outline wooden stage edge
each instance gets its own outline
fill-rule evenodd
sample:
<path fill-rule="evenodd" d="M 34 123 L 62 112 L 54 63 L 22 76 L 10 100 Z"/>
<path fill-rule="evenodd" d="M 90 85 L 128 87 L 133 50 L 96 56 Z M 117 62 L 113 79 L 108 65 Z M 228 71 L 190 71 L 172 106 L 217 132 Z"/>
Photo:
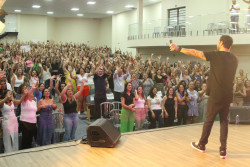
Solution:
<path fill-rule="evenodd" d="M 228 157 L 224 160 L 219 158 L 219 137 L 220 127 L 219 122 L 215 122 L 208 142 L 206 153 L 201 153 L 191 148 L 190 143 L 199 139 L 203 124 L 199 124 L 166 128 L 134 132 L 123 134 L 115 148 L 103 148 L 91 147 L 85 144 L 80 144 L 80 141 L 76 141 L 29 149 L 7 154 L 0 154 L 0 167 L 58 167 L 62 167 L 66 166 L 75 167 L 93 167 L 99 166 L 104 167 L 147 167 L 145 166 L 152 167 L 200 167 L 198 166 L 207 167 L 220 167 L 224 166 L 237 167 L 247 167 L 250 163 L 250 125 L 239 125 L 229 124 L 228 151 Z"/>

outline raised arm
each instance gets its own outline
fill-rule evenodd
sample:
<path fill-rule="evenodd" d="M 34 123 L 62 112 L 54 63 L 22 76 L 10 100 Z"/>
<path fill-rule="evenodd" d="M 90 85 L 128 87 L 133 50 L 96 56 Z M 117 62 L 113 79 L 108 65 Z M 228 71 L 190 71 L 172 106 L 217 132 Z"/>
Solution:
<path fill-rule="evenodd" d="M 14 95 L 16 95 L 16 93 L 14 89 L 15 80 L 15 76 L 13 75 L 11 82 L 11 85 Z"/>
<path fill-rule="evenodd" d="M 54 75 L 50 77 L 50 85 L 49 90 L 50 92 L 53 88 L 53 79 L 57 77 Z"/>
<path fill-rule="evenodd" d="M 171 45 L 170 43 L 170 51 L 178 51 L 186 55 L 188 55 L 199 58 L 205 60 L 206 60 L 206 58 L 203 52 L 198 50 L 192 49 L 188 49 L 180 47 L 172 43 Z"/>
<path fill-rule="evenodd" d="M 60 92 L 59 89 L 58 89 L 61 78 L 60 76 L 57 76 L 57 81 L 55 86 L 55 90 L 58 95 L 59 96 L 60 96 Z"/>
<path fill-rule="evenodd" d="M 135 95 L 135 100 L 137 101 L 139 98 L 137 91 L 137 90 L 134 91 Z"/>
<path fill-rule="evenodd" d="M 97 67 L 95 71 L 96 75 L 102 66 L 101 65 Z"/>
<path fill-rule="evenodd" d="M 77 78 L 77 76 L 72 74 L 74 73 L 72 72 L 73 70 L 71 66 L 69 66 L 68 69 L 69 73 L 70 71 L 70 76 L 71 78 L 76 80 Z"/>
<path fill-rule="evenodd" d="M 25 88 L 24 93 L 20 100 L 17 100 L 13 99 L 13 101 L 14 105 L 18 105 L 22 103 L 27 96 L 28 92 L 27 88 L 26 90 Z"/>
<path fill-rule="evenodd" d="M 83 91 L 84 85 L 86 81 L 87 80 L 83 79 L 81 84 L 80 91 L 79 91 L 74 95 L 75 99 L 78 99 L 82 93 Z"/>
<path fill-rule="evenodd" d="M 95 72 L 95 67 L 93 63 L 92 62 L 88 63 L 91 65 L 91 70 L 89 74 L 88 72 L 88 77 L 93 76 Z"/>
<path fill-rule="evenodd" d="M 62 98 L 63 103 L 65 103 L 67 99 L 66 93 L 69 87 L 74 85 L 72 83 L 69 79 L 69 81 L 68 84 L 65 86 L 60 95 Z"/>
<path fill-rule="evenodd" d="M 116 79 L 118 76 L 118 70 L 121 68 L 117 66 L 116 65 L 116 69 L 113 75 L 113 79 Z"/>
<path fill-rule="evenodd" d="M 107 73 L 108 75 L 109 71 L 106 67 L 107 66 L 103 65 L 103 70 L 104 68 L 106 75 Z"/>
<path fill-rule="evenodd" d="M 43 69 L 41 64 L 39 62 L 39 67 L 40 71 L 38 77 L 41 78 L 43 74 Z"/>
<path fill-rule="evenodd" d="M 37 88 L 35 87 L 38 87 L 38 83 L 35 83 L 34 85 L 33 83 L 31 89 L 28 90 L 27 88 L 26 91 L 27 89 L 27 94 L 24 100 L 25 102 L 31 94 L 32 96 L 33 94 L 33 90 Z"/>
<path fill-rule="evenodd" d="M 5 98 L 1 100 L 0 101 L 0 106 L 2 107 L 3 104 L 10 98 L 11 98 L 10 92 L 7 92 L 7 94 Z"/>

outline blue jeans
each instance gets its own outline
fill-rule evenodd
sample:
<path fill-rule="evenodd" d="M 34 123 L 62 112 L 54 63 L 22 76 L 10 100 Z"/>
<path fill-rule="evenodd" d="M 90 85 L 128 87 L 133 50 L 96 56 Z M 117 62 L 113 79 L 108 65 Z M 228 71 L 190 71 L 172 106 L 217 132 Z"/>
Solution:
<path fill-rule="evenodd" d="M 64 119 L 63 119 L 65 131 L 64 137 L 64 141 L 73 140 L 75 139 L 75 133 L 77 128 L 78 122 L 78 114 L 76 113 L 71 113 L 67 114 L 64 114 Z"/>

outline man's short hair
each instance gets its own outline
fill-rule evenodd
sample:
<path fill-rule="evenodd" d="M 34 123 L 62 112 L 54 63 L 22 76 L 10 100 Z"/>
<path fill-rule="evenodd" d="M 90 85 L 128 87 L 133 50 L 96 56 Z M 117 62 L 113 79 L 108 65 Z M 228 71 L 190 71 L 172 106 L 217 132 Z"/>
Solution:
<path fill-rule="evenodd" d="M 224 48 L 230 49 L 233 44 L 233 40 L 231 36 L 227 35 L 223 35 L 220 37 L 220 41 L 224 43 L 223 44 Z"/>

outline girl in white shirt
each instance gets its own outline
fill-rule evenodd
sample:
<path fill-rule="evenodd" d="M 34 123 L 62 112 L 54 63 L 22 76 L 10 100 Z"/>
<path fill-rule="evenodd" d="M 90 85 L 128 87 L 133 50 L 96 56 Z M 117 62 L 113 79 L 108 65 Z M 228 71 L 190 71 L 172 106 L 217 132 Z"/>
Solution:
<path fill-rule="evenodd" d="M 14 74 L 11 80 L 11 84 L 14 95 L 16 96 L 17 94 L 18 87 L 24 83 L 27 82 L 27 78 L 23 75 L 23 70 L 22 68 L 18 68 L 16 74 Z"/>
<path fill-rule="evenodd" d="M 156 128 L 156 122 L 157 120 L 159 124 L 159 128 L 163 127 L 164 126 L 164 122 L 163 117 L 164 117 L 164 113 L 162 109 L 162 96 L 161 98 L 158 94 L 157 96 L 157 88 L 153 87 L 150 91 L 147 99 L 149 110 L 150 111 L 149 114 L 150 125 L 149 128 L 150 129 Z"/>
<path fill-rule="evenodd" d="M 86 81 L 84 84 L 83 92 L 81 94 L 79 98 L 78 109 L 79 109 L 81 114 L 87 109 L 86 104 L 86 97 L 89 96 L 89 92 L 88 77 L 94 75 L 91 73 L 85 73 L 85 69 L 82 67 L 80 67 L 80 74 L 74 75 L 72 75 L 72 68 L 69 68 L 70 75 L 72 79 L 76 79 L 77 81 L 77 92 L 81 90 L 80 89 L 83 79 L 87 80 Z"/>

